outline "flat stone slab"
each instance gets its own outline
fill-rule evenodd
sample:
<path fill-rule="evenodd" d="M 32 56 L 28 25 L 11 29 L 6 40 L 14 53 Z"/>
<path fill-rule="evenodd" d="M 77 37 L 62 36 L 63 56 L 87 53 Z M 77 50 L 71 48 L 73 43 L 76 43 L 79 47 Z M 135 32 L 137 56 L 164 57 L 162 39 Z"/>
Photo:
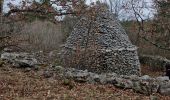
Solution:
<path fill-rule="evenodd" d="M 9 62 L 13 64 L 13 66 L 23 68 L 36 66 L 34 65 L 38 64 L 37 58 L 36 60 L 34 57 L 34 56 L 28 53 L 21 53 L 23 52 L 17 53 L 15 52 L 11 53 L 5 52 L 1 54 L 1 59 L 3 60 L 7 60 Z"/>

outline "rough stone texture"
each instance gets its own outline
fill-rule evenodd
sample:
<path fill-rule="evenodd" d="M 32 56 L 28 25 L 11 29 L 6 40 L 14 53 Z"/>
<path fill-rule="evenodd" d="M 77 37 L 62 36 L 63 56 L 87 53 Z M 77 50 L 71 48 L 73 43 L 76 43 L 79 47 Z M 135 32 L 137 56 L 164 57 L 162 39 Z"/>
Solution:
<path fill-rule="evenodd" d="M 170 81 L 169 81 L 162 83 L 160 86 L 159 93 L 163 95 L 169 95 L 170 97 Z"/>
<path fill-rule="evenodd" d="M 61 54 L 61 59 L 64 66 L 78 68 L 76 69 L 81 69 L 85 70 L 86 69 L 92 72 L 101 73 L 108 73 L 114 72 L 118 74 L 127 75 L 140 75 L 140 65 L 137 53 L 137 49 L 130 41 L 125 31 L 122 27 L 119 22 L 114 16 L 115 15 L 106 10 L 99 10 L 94 9 L 94 12 L 99 12 L 95 14 L 93 18 L 92 18 L 88 16 L 90 14 L 85 14 L 76 25 L 67 40 L 60 54 Z"/>
<path fill-rule="evenodd" d="M 36 65 L 37 63 L 38 65 L 38 62 L 34 57 L 33 55 L 26 53 L 16 53 L 14 52 L 12 53 L 5 52 L 1 54 L 1 58 L 2 60 L 6 60 L 11 63 L 14 65 L 12 66 L 24 68 L 28 67 L 32 67 Z"/>
<path fill-rule="evenodd" d="M 166 76 L 162 76 L 155 78 L 153 78 L 147 75 L 141 76 L 142 77 L 135 75 L 129 75 L 131 76 L 125 75 L 119 75 L 115 73 L 105 73 L 99 74 L 90 72 L 86 70 L 80 70 L 73 68 L 64 68 L 60 66 L 60 67 L 52 67 L 54 68 L 53 70 L 56 68 L 57 71 L 53 71 L 55 72 L 60 75 L 64 78 L 70 78 L 78 82 L 85 82 L 95 84 L 93 83 L 106 84 L 111 84 L 119 88 L 126 89 L 132 89 L 136 92 L 143 93 L 141 94 L 151 95 L 157 93 L 159 93 L 163 95 L 167 95 L 170 96 L 170 81 Z M 58 73 L 58 69 L 59 70 L 62 70 L 62 72 Z M 47 71 L 43 72 L 46 73 L 47 73 Z M 52 73 L 50 72 L 49 72 L 50 74 Z M 64 74 L 61 74 L 62 73 Z"/>

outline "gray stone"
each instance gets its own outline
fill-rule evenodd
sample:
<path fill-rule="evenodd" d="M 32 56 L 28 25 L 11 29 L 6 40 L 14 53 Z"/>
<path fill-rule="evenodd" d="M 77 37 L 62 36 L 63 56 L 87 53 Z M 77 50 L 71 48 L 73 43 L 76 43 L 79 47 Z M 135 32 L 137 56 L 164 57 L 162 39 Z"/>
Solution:
<path fill-rule="evenodd" d="M 73 78 L 75 81 L 80 82 L 87 82 L 88 81 L 89 73 L 88 73 L 86 69 L 86 71 L 73 69 L 69 69 L 65 74 L 65 76 L 69 78 Z"/>
<path fill-rule="evenodd" d="M 129 76 L 131 81 L 139 81 L 140 80 L 139 76 L 135 75 L 130 75 L 132 76 Z"/>
<path fill-rule="evenodd" d="M 169 77 L 167 76 L 160 77 L 162 76 L 158 77 L 157 78 L 156 77 L 157 81 L 163 81 L 161 82 L 165 81 L 169 81 Z"/>
<path fill-rule="evenodd" d="M 26 67 L 24 71 L 26 72 L 30 72 L 31 70 L 32 69 L 28 67 L 27 69 Z"/>
<path fill-rule="evenodd" d="M 18 67 L 24 68 L 29 67 L 33 67 L 36 63 L 34 59 L 31 59 L 27 60 L 15 60 L 16 62 L 14 63 L 18 63 L 19 66 Z"/>
<path fill-rule="evenodd" d="M 121 88 L 125 88 L 125 85 L 123 83 L 123 79 L 121 78 L 117 78 L 115 79 L 116 83 L 114 85 L 117 87 Z"/>
<path fill-rule="evenodd" d="M 160 85 L 159 93 L 163 95 L 167 95 L 170 96 L 170 82 L 165 82 Z"/>
<path fill-rule="evenodd" d="M 53 72 L 49 71 L 45 71 L 44 70 L 43 75 L 45 78 L 49 78 L 53 76 L 54 75 Z"/>
<path fill-rule="evenodd" d="M 89 72 L 89 76 L 88 79 L 87 79 L 89 83 L 100 83 L 100 76 L 97 74 Z"/>
<path fill-rule="evenodd" d="M 170 88 L 166 88 L 168 89 L 162 89 L 160 90 L 160 94 L 168 96 L 170 96 Z"/>
<path fill-rule="evenodd" d="M 140 80 L 151 80 L 151 77 L 147 75 L 143 75 L 145 76 L 140 77 Z"/>
<path fill-rule="evenodd" d="M 133 86 L 132 89 L 137 92 L 142 93 L 143 93 L 143 91 L 140 85 L 140 82 L 133 82 Z"/>
<path fill-rule="evenodd" d="M 117 77 L 119 76 L 115 73 L 106 73 L 106 76 L 109 77 Z"/>
<path fill-rule="evenodd" d="M 131 89 L 133 86 L 133 82 L 129 80 L 120 78 L 116 78 L 116 80 L 115 78 L 116 84 L 114 84 L 115 86 L 120 88 L 127 89 Z"/>
<path fill-rule="evenodd" d="M 124 82 L 125 86 L 125 89 L 131 89 L 133 86 L 133 82 L 129 80 L 125 80 Z"/>
<path fill-rule="evenodd" d="M 5 48 L 4 47 L 3 52 L 11 52 L 14 51 L 10 48 Z"/>
<path fill-rule="evenodd" d="M 111 73 L 113 72 L 120 75 L 140 75 L 140 65 L 137 53 L 137 47 L 133 45 L 132 44 L 129 39 L 128 36 L 125 31 L 122 27 L 119 22 L 114 15 L 114 14 L 107 10 L 102 10 L 101 9 L 103 8 L 99 8 L 101 11 L 98 11 L 98 9 L 94 9 L 95 15 L 95 19 L 91 19 L 91 17 L 87 16 L 90 14 L 85 14 L 75 26 L 73 30 L 67 40 L 60 53 L 61 63 L 62 61 L 63 66 L 67 66 L 72 67 L 83 70 L 87 69 L 92 72 L 99 73 Z"/>
<path fill-rule="evenodd" d="M 132 87 L 134 91 L 138 92 L 143 94 L 150 95 L 154 93 L 157 93 L 159 88 L 159 84 L 158 84 L 154 81 L 149 81 L 143 80 L 141 81 L 137 81 L 133 83 L 133 87 Z"/>
<path fill-rule="evenodd" d="M 165 77 L 161 77 L 153 78 L 149 77 L 151 76 L 145 75 L 141 77 L 140 77 L 136 75 L 129 75 L 131 76 L 125 75 L 119 75 L 115 73 L 104 73 L 100 74 L 89 72 L 86 70 L 80 70 L 72 68 L 64 68 L 61 66 L 56 66 L 56 68 L 54 67 L 50 67 L 56 69 L 54 70 L 53 71 L 56 72 L 56 70 L 64 69 L 63 70 L 62 72 L 66 79 L 67 78 L 71 78 L 76 81 L 79 82 L 83 82 L 94 83 L 107 84 L 111 84 L 119 88 L 128 89 L 132 89 L 137 92 L 147 95 L 151 95 L 157 93 L 159 93 L 163 95 L 169 95 L 170 89 L 170 81 Z M 46 71 L 44 74 L 47 78 L 51 77 L 54 75 L 50 72 L 52 71 Z"/>
<path fill-rule="evenodd" d="M 158 82 L 154 81 L 151 86 L 152 93 L 157 93 L 159 90 L 160 84 Z"/>
<path fill-rule="evenodd" d="M 151 95 L 150 98 L 150 100 L 160 100 L 159 97 Z"/>
<path fill-rule="evenodd" d="M 60 73 L 64 72 L 65 69 L 61 66 L 54 66 L 55 70 L 56 71 Z"/>
<path fill-rule="evenodd" d="M 116 78 L 119 76 L 115 73 L 106 73 L 106 83 L 111 84 L 116 84 L 117 83 L 116 80 Z"/>
<path fill-rule="evenodd" d="M 8 53 L 6 52 L 1 54 L 1 59 L 6 60 L 10 62 L 16 67 L 20 67 L 24 68 L 28 67 L 32 67 L 37 64 L 38 64 L 38 61 L 33 57 L 34 56 L 27 53 Z"/>
<path fill-rule="evenodd" d="M 148 82 L 135 82 L 133 85 L 133 90 L 140 93 L 148 95 L 152 94 L 152 91 L 150 86 Z"/>
<path fill-rule="evenodd" d="M 99 75 L 100 79 L 100 83 L 103 84 L 107 84 L 107 81 L 106 76 L 107 78 L 106 74 L 101 74 Z"/>

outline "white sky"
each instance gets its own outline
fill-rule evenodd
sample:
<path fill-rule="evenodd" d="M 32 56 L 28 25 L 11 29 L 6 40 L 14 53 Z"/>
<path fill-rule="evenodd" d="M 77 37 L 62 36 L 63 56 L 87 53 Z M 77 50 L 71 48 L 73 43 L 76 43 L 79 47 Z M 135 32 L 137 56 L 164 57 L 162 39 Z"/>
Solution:
<path fill-rule="evenodd" d="M 140 13 L 143 19 L 153 18 L 155 13 L 156 13 L 156 10 L 152 8 L 153 6 L 153 0 L 135 0 L 133 1 L 137 3 L 137 6 L 143 7 L 147 7 L 145 8 L 140 9 L 142 8 L 135 8 L 137 9 L 136 11 Z M 124 19 L 126 20 L 131 19 L 135 19 L 134 14 L 134 13 L 131 6 L 132 6 L 130 1 L 132 0 L 111 0 L 111 1 L 115 2 L 113 1 L 119 1 L 119 2 L 123 1 L 124 3 L 125 4 L 120 4 L 120 6 L 126 5 L 126 1 L 127 2 L 129 2 L 127 5 L 129 8 L 128 10 L 121 9 L 119 10 L 119 14 L 118 18 L 121 20 Z M 86 4 L 90 5 L 91 2 L 101 1 L 102 2 L 107 2 L 105 3 L 110 4 L 109 1 L 109 0 L 86 0 Z"/>

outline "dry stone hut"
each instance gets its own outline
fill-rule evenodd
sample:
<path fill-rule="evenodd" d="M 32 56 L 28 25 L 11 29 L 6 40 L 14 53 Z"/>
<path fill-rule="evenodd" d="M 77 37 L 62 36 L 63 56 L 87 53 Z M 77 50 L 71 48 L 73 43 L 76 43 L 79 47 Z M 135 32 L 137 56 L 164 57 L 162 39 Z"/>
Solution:
<path fill-rule="evenodd" d="M 95 10 L 97 9 L 93 9 L 91 13 L 88 13 L 83 16 L 75 26 L 72 32 L 68 38 L 60 53 L 61 55 L 62 64 L 67 67 L 72 67 L 84 70 L 86 69 L 89 71 L 99 73 L 105 73 L 114 72 L 118 74 L 125 75 L 140 75 L 140 65 L 137 53 L 137 47 L 133 45 L 132 44 L 129 39 L 125 31 L 118 21 L 115 17 L 114 14 L 107 10 L 101 9 Z"/>

